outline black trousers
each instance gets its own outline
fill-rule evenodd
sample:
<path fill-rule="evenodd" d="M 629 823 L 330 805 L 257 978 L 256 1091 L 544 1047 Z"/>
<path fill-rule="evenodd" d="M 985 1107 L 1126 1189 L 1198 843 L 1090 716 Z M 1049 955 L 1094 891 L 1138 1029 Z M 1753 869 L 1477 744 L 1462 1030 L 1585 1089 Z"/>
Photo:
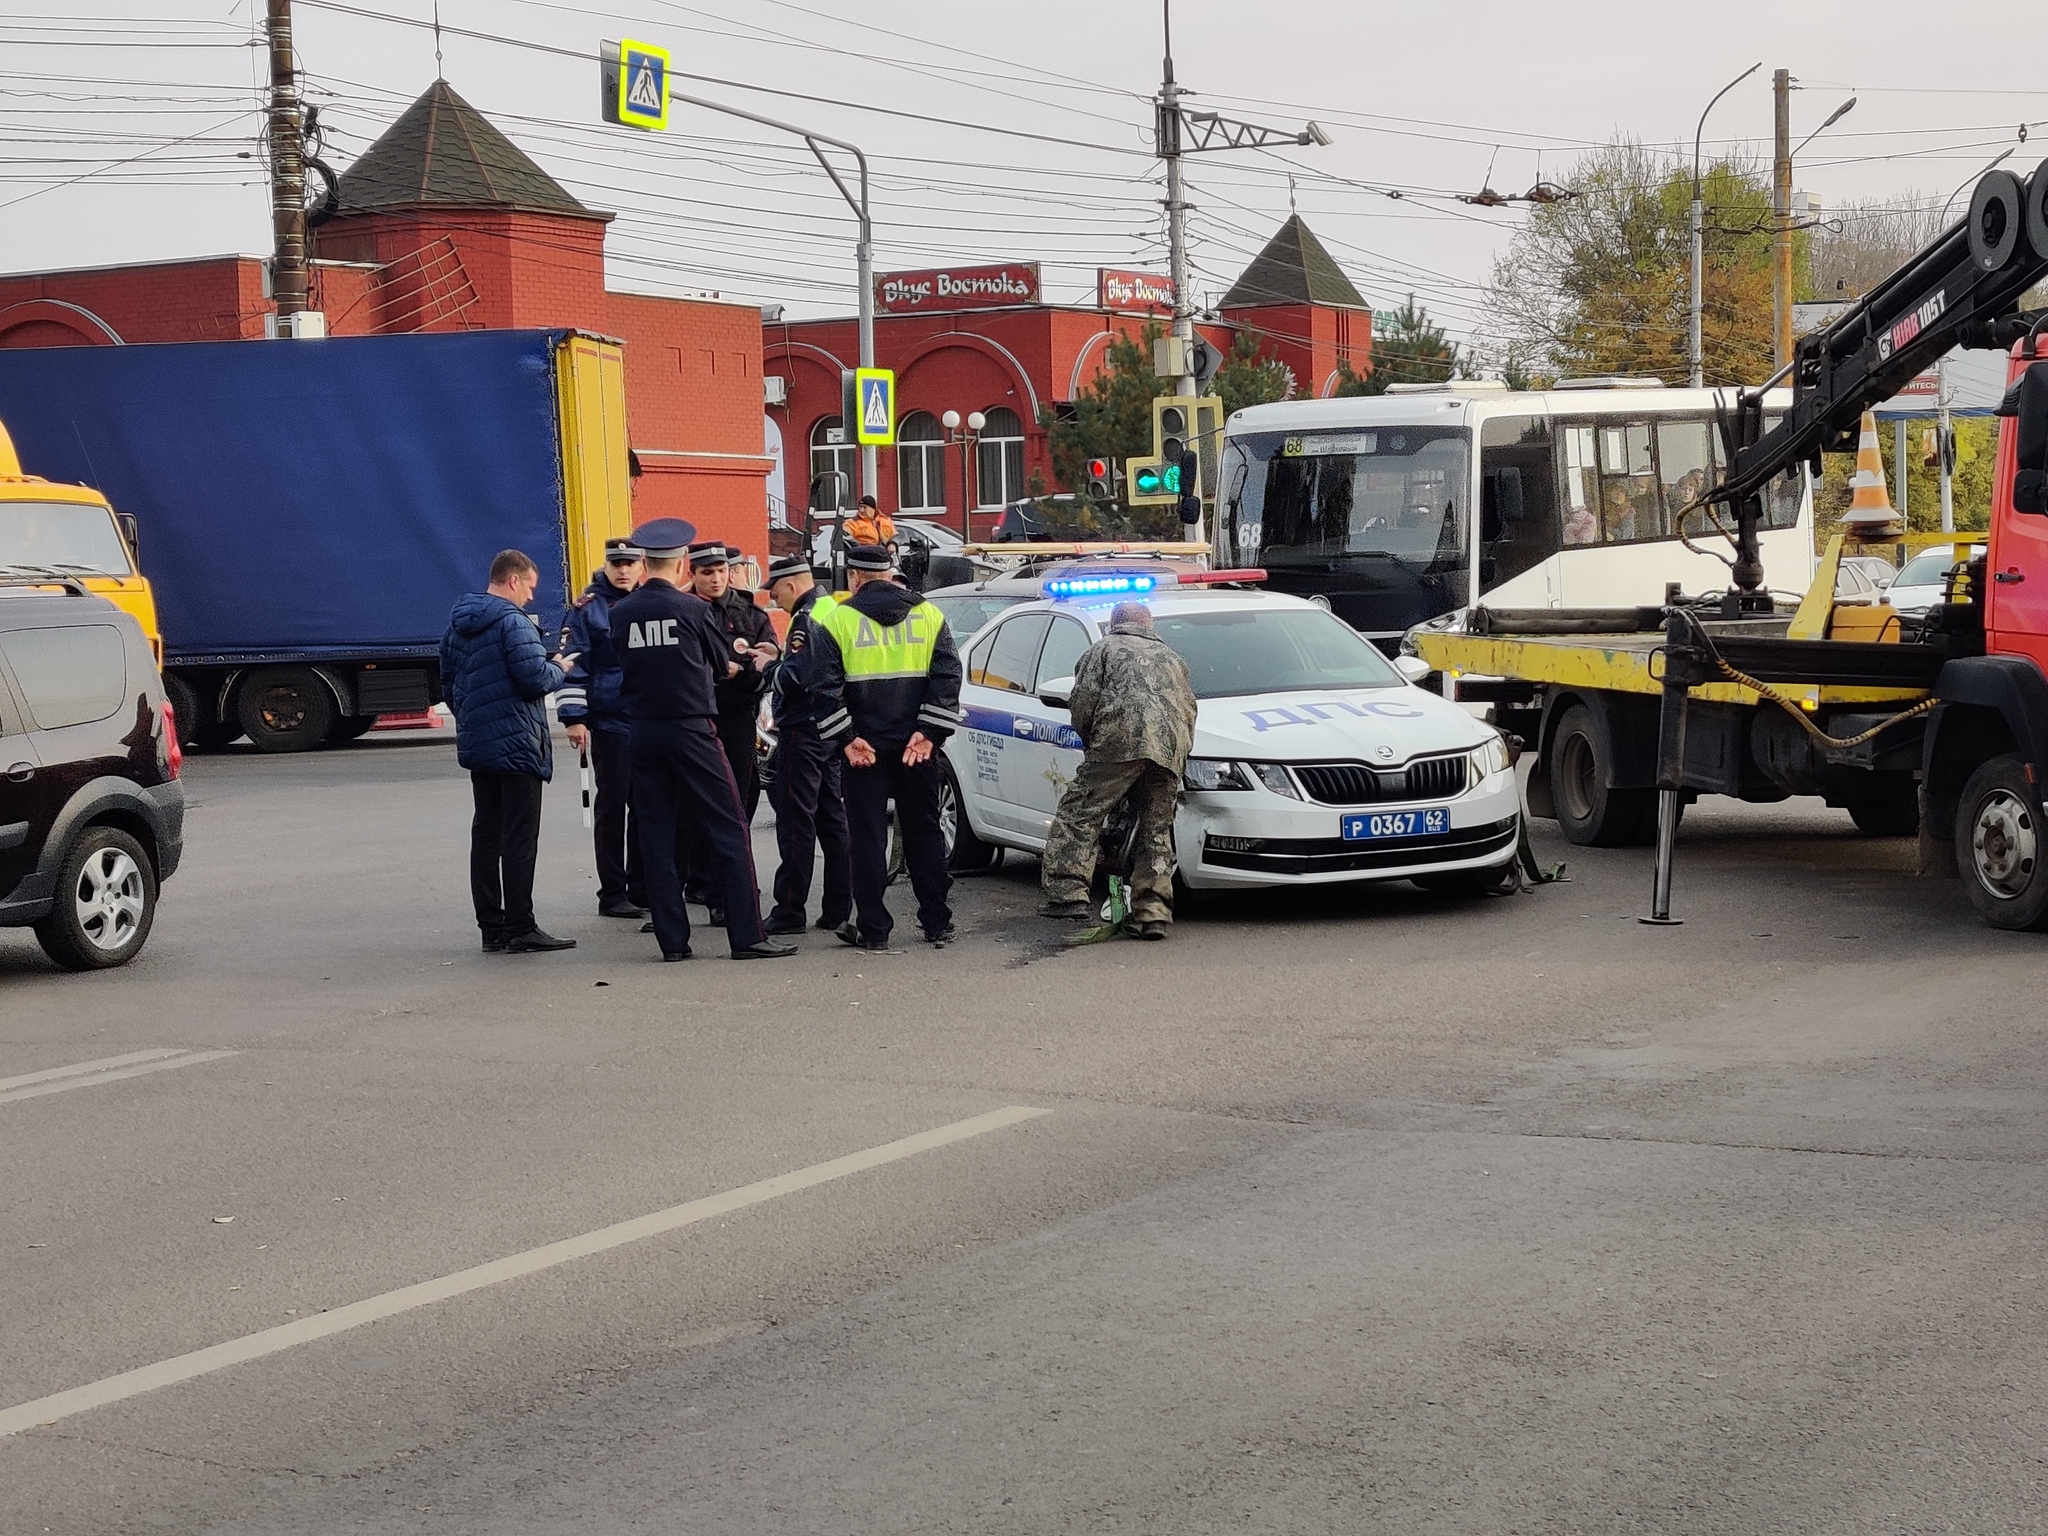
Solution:
<path fill-rule="evenodd" d="M 751 827 L 761 796 L 755 740 L 755 708 L 722 714 L 716 718 L 720 745 L 729 765 L 747 825 Z M 712 905 L 708 860 L 700 828 L 686 828 L 677 855 L 688 899 Z"/>
<path fill-rule="evenodd" d="M 629 739 L 625 733 L 591 728 L 588 737 L 588 751 L 595 783 L 593 808 L 595 861 L 598 883 L 597 899 L 600 910 L 623 904 L 645 905 L 644 879 L 637 839 L 630 830 L 631 782 Z"/>
<path fill-rule="evenodd" d="M 847 814 L 841 778 L 846 765 L 838 744 L 822 739 L 813 725 L 794 725 L 784 729 L 780 737 L 777 774 L 770 791 L 780 859 L 774 882 L 774 903 L 769 926 L 804 927 L 817 850 L 822 847 L 825 865 L 820 916 L 825 925 L 836 928 L 852 915 L 851 870 Z"/>
<path fill-rule="evenodd" d="M 951 885 L 939 816 L 941 771 L 937 753 L 913 768 L 902 763 L 903 743 L 875 744 L 879 760 L 871 768 L 844 766 L 843 781 L 851 844 L 852 883 L 861 936 L 867 940 L 887 939 L 894 925 L 884 899 L 888 878 L 888 804 L 893 799 L 920 926 L 928 936 L 952 927 L 952 914 L 947 899 Z"/>
<path fill-rule="evenodd" d="M 472 772 L 474 815 L 472 824 L 470 870 L 473 902 L 478 926 L 486 938 L 513 938 L 532 931 L 536 927 L 532 901 L 544 782 L 532 775 Z"/>
<path fill-rule="evenodd" d="M 735 952 L 764 940 L 750 831 L 742 819 L 742 804 L 728 763 L 708 718 L 633 722 L 630 735 L 634 820 L 637 826 L 648 902 L 661 951 L 677 954 L 689 944 L 690 928 L 677 856 L 680 829 L 701 828 L 701 851 L 706 873 L 724 906 L 728 938 Z"/>

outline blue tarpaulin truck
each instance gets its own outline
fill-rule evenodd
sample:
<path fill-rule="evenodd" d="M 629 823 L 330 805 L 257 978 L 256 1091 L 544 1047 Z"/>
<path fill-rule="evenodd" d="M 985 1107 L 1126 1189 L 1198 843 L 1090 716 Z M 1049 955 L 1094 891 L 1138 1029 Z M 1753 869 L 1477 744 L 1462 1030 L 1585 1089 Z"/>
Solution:
<path fill-rule="evenodd" d="M 156 598 L 166 683 L 188 742 L 219 745 L 244 734 L 268 750 L 300 750 L 361 735 L 380 714 L 421 711 L 441 698 L 436 651 L 456 597 L 482 588 L 492 556 L 506 547 L 527 551 L 542 573 L 534 612 L 549 636 L 589 570 L 601 564 L 604 539 L 632 529 L 621 346 L 608 339 L 555 330 L 0 351 L 0 413 L 28 473 L 96 488 L 133 525 L 140 567 Z"/>

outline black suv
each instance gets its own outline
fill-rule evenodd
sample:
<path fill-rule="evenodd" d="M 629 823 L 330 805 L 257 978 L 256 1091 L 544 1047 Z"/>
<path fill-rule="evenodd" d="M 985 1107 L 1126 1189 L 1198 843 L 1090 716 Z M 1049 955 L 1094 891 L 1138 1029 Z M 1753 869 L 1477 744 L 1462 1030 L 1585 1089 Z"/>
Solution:
<path fill-rule="evenodd" d="M 73 582 L 0 580 L 0 926 L 32 926 L 48 957 L 69 970 L 123 965 L 141 949 L 153 923 L 160 882 L 174 873 L 181 855 L 184 806 L 177 729 L 142 631 L 134 618 Z"/>

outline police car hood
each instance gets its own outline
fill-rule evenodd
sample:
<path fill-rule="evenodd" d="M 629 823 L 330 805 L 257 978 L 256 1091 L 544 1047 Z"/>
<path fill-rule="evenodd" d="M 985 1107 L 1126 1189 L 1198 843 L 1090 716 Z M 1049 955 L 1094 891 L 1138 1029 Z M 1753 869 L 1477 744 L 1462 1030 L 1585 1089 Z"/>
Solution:
<path fill-rule="evenodd" d="M 1199 702 L 1193 756 L 1261 761 L 1359 761 L 1377 765 L 1397 764 L 1418 756 L 1480 747 L 1494 733 L 1456 704 L 1412 686 L 1363 689 L 1295 690 L 1268 694 L 1207 698 Z"/>

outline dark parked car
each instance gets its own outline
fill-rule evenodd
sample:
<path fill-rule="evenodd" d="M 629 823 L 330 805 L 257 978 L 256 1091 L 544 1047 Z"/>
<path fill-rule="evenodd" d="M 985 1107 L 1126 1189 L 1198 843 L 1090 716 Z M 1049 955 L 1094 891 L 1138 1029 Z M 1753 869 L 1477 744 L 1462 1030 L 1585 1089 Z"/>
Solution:
<path fill-rule="evenodd" d="M 152 926 L 161 882 L 175 871 L 181 855 L 184 805 L 176 724 L 141 629 L 134 619 L 76 583 L 0 579 L 0 926 L 33 926 L 40 945 L 56 964 L 77 971 L 125 964 L 142 948 Z"/>

